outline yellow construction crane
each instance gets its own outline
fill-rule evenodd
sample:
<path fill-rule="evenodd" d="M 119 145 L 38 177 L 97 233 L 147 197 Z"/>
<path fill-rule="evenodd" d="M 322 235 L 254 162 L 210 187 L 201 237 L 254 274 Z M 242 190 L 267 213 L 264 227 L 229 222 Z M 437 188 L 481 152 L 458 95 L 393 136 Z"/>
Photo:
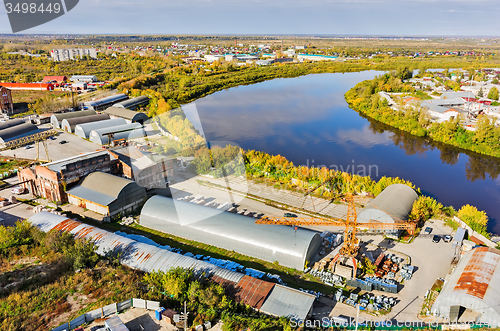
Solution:
<path fill-rule="evenodd" d="M 338 261 L 341 256 L 352 260 L 354 268 L 354 278 L 356 277 L 357 265 L 355 257 L 358 255 L 359 245 L 359 239 L 356 235 L 359 228 L 375 230 L 406 230 L 411 236 L 416 228 L 416 223 L 410 222 L 406 222 L 399 220 L 395 223 L 367 222 L 358 223 L 356 210 L 353 193 L 349 192 L 343 195 L 348 204 L 348 209 L 345 220 L 337 218 L 327 218 L 317 217 L 309 218 L 271 217 L 265 216 L 257 220 L 255 224 L 265 224 L 286 225 L 297 226 L 301 225 L 314 226 L 340 226 L 344 227 L 344 242 L 339 252 L 332 261 L 333 265 Z M 331 181 L 335 177 L 332 177 L 316 187 L 306 192 L 305 197 L 320 187 Z"/>

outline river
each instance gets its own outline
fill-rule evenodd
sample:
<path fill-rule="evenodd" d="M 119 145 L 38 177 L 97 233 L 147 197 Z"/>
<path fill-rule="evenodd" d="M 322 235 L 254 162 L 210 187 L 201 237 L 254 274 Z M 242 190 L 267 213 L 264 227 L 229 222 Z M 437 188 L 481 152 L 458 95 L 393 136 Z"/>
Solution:
<path fill-rule="evenodd" d="M 273 154 L 281 154 L 296 165 L 323 166 L 368 175 L 375 179 L 385 176 L 400 177 L 411 181 L 427 195 L 434 197 L 445 205 L 452 205 L 457 209 L 467 203 L 487 212 L 490 219 L 488 230 L 500 234 L 500 181 L 498 177 L 500 169 L 498 160 L 459 150 L 455 148 L 427 141 L 396 130 L 361 115 L 349 108 L 344 98 L 344 93 L 360 81 L 373 78 L 382 72 L 366 71 L 357 73 L 318 74 L 288 79 L 277 79 L 252 85 L 236 87 L 210 95 L 195 102 L 207 140 L 231 141 L 246 149 L 253 149 Z"/>

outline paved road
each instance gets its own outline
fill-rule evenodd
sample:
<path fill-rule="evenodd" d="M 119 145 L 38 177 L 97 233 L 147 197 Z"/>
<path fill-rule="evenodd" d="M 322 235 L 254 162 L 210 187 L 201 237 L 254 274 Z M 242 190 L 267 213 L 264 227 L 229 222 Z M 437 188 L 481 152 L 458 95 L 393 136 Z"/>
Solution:
<path fill-rule="evenodd" d="M 47 139 L 47 147 L 50 159 L 54 161 L 71 157 L 83 153 L 94 151 L 101 148 L 101 146 L 83 139 L 75 135 L 59 130 L 60 133 L 55 140 Z M 30 144 L 31 148 L 27 149 L 23 147 L 13 150 L 9 150 L 0 152 L 0 155 L 28 159 L 35 160 L 37 156 L 36 144 Z M 42 144 L 40 144 L 40 158 L 43 160 L 47 160 L 45 150 Z M 38 126 L 42 129 L 48 129 L 48 125 Z M 65 144 L 60 144 L 58 143 L 63 140 L 69 141 Z"/>

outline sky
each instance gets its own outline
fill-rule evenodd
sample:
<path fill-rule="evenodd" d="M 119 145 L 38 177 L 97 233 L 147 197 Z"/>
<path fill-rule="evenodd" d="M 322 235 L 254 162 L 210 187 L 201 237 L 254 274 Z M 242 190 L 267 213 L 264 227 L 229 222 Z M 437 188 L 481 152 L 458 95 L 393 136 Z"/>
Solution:
<path fill-rule="evenodd" d="M 295 34 L 413 36 L 500 36 L 500 30 L 500 0 L 494 0 L 243 0 L 80 0 L 79 4 L 71 11 L 53 21 L 19 33 L 34 34 L 203 34 Z M 0 33 L 12 33 L 4 5 L 0 7 Z"/>

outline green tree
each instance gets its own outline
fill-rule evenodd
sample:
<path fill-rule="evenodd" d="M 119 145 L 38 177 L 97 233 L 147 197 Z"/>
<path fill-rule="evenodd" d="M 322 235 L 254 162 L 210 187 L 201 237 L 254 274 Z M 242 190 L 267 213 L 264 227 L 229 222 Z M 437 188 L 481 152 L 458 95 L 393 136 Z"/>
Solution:
<path fill-rule="evenodd" d="M 488 95 L 488 99 L 497 100 L 499 99 L 499 93 L 497 88 L 496 87 L 492 87 L 489 92 Z"/>
<path fill-rule="evenodd" d="M 482 86 L 478 92 L 477 96 L 481 98 L 484 96 L 484 93 L 482 88 Z"/>

